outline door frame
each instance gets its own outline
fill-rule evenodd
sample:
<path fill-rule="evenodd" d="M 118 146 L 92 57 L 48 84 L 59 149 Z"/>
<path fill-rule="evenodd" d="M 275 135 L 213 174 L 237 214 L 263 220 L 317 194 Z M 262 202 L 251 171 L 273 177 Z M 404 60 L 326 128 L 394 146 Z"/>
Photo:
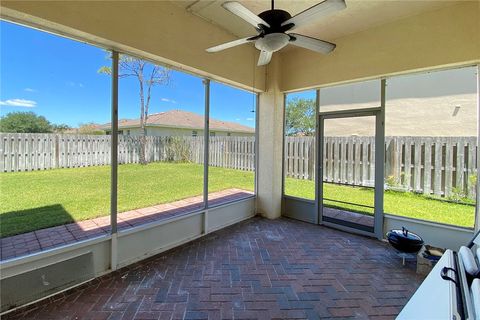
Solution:
<path fill-rule="evenodd" d="M 350 232 L 369 236 L 373 236 L 379 239 L 383 239 L 383 210 L 384 188 L 384 162 L 385 152 L 384 147 L 377 147 L 385 145 L 385 132 L 384 125 L 385 115 L 384 111 L 385 107 L 385 93 L 386 79 L 381 79 L 381 107 L 359 109 L 324 112 L 317 111 L 317 130 L 316 134 L 317 146 L 317 151 L 316 186 L 316 199 L 317 221 L 320 224 Z M 375 177 L 374 186 L 375 190 L 374 199 L 374 227 L 373 232 L 370 232 L 326 221 L 323 218 L 323 173 L 324 127 L 324 120 L 327 119 L 362 117 L 363 116 L 375 116 Z M 317 91 L 317 105 L 319 105 L 318 96 Z"/>

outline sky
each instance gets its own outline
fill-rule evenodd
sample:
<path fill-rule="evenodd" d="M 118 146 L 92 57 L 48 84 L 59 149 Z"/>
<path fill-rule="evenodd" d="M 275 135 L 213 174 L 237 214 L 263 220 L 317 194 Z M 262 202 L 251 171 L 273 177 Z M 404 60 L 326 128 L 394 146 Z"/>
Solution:
<path fill-rule="evenodd" d="M 65 123 L 73 128 L 85 123 L 110 123 L 111 91 L 110 76 L 98 73 L 100 67 L 110 65 L 109 54 L 104 50 L 87 44 L 0 20 L 0 112 L 1 116 L 14 111 L 31 111 L 44 116 L 51 122 L 57 124 Z M 172 70 L 170 85 L 153 87 L 149 114 L 176 109 L 204 114 L 204 89 L 201 78 Z M 212 81 L 210 95 L 210 117 L 220 120 L 236 122 L 251 127 L 255 127 L 254 114 L 255 97 L 252 93 Z M 139 118 L 139 84 L 134 77 L 119 79 L 119 118 Z"/>

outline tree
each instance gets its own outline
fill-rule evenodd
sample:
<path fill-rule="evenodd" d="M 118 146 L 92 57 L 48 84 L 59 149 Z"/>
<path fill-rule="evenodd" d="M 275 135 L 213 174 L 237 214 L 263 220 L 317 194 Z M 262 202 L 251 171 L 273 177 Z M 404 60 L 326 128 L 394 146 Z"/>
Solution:
<path fill-rule="evenodd" d="M 91 122 L 89 123 L 80 124 L 78 129 L 78 133 L 84 135 L 102 135 L 106 132 L 101 129 L 100 129 L 98 125 L 92 122 Z"/>
<path fill-rule="evenodd" d="M 58 133 L 64 133 L 66 131 L 71 129 L 71 127 L 69 125 L 65 124 L 53 124 L 52 126 L 53 132 Z"/>
<path fill-rule="evenodd" d="M 141 148 L 139 160 L 141 164 L 146 164 L 146 126 L 148 119 L 152 87 L 159 85 L 165 85 L 170 83 L 171 74 L 170 69 L 161 66 L 149 64 L 147 61 L 137 58 L 124 55 L 120 55 L 119 60 L 119 78 L 134 77 L 138 80 L 139 87 L 140 125 L 141 130 L 140 143 Z M 100 73 L 111 75 L 112 72 L 111 67 L 103 66 L 97 71 Z"/>
<path fill-rule="evenodd" d="M 286 134 L 290 136 L 299 135 L 310 136 L 315 133 L 316 118 L 315 120 L 315 101 L 312 99 L 299 98 L 295 98 L 287 103 L 285 114 L 286 120 Z"/>
<path fill-rule="evenodd" d="M 37 115 L 33 112 L 11 112 L 0 118 L 0 132 L 23 133 L 49 133 L 53 132 L 53 126 L 45 117 Z"/>

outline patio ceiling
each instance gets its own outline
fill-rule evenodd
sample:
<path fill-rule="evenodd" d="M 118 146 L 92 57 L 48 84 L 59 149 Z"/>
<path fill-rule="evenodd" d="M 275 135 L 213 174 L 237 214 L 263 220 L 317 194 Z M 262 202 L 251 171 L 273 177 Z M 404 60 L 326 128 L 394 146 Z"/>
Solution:
<path fill-rule="evenodd" d="M 108 48 L 114 48 L 151 58 L 195 73 L 251 90 L 253 85 L 258 91 L 268 90 L 266 79 L 274 74 L 280 91 L 293 91 L 340 82 L 349 81 L 435 67 L 478 62 L 480 58 L 480 42 L 478 35 L 480 16 L 479 1 L 405 1 L 389 0 L 375 1 L 347 0 L 347 9 L 316 23 L 298 29 L 299 33 L 336 42 L 337 48 L 332 54 L 322 55 L 300 48 L 286 48 L 273 57 L 281 60 L 278 71 L 272 72 L 273 65 L 266 67 L 255 67 L 258 52 L 251 44 L 212 54 L 206 53 L 204 48 L 255 33 L 252 27 L 220 7 L 224 0 L 206 1 L 181 1 L 124 1 L 120 2 L 100 1 L 85 2 L 69 1 L 1 1 L 2 16 L 13 20 L 51 30 L 103 45 Z M 315 4 L 318 0 L 308 1 L 294 1 L 278 0 L 275 6 L 295 14 Z M 269 8 L 270 1 L 239 1 L 256 14 Z"/>
<path fill-rule="evenodd" d="M 303 27 L 299 28 L 294 32 L 331 41 L 338 38 L 361 31 L 402 18 L 438 9 L 458 3 L 458 1 L 415 1 L 383 0 L 379 1 L 347 0 L 347 8 L 329 17 Z M 251 26 L 221 7 L 225 0 L 208 1 L 188 0 L 181 1 L 173 0 L 175 4 L 200 17 L 223 28 L 237 37 L 245 37 L 255 34 L 255 30 Z M 322 1 L 320 0 L 277 0 L 274 7 L 287 11 L 292 15 L 297 14 Z M 258 1 L 246 0 L 239 0 L 244 6 L 256 14 L 270 9 L 271 3 L 267 0 Z M 299 48 L 287 47 L 287 50 L 304 50 Z"/>

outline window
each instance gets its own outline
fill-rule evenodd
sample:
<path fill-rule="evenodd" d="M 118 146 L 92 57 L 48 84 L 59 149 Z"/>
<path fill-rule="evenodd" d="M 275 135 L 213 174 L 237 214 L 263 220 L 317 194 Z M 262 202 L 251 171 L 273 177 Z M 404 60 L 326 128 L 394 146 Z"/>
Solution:
<path fill-rule="evenodd" d="M 2 114 L 0 121 L 0 157 L 8 160 L 0 162 L 0 176 L 2 187 L 0 194 L 0 214 L 1 260 L 15 257 L 97 236 L 108 235 L 114 230 L 110 227 L 111 198 L 117 196 L 117 225 L 120 230 L 182 214 L 205 210 L 204 182 L 210 179 L 208 195 L 212 205 L 253 195 L 255 174 L 255 95 L 220 84 L 213 84 L 210 125 L 210 175 L 205 177 L 207 145 L 205 141 L 205 81 L 201 78 L 166 68 L 130 55 L 120 55 L 118 87 L 118 136 L 112 136 L 111 109 L 112 75 L 112 53 L 92 46 L 2 21 L 0 25 L 1 63 L 0 78 L 9 80 L 0 82 Z M 115 155 L 111 153 L 112 140 L 117 140 L 118 187 L 111 193 L 111 162 Z M 35 243 L 35 249 L 30 243 L 19 249 L 19 239 Z M 28 127 L 24 125 L 32 122 L 37 125 Z M 235 137 L 228 134 L 234 130 Z"/>
<path fill-rule="evenodd" d="M 310 90 L 302 92 L 286 94 L 285 118 L 284 157 L 284 194 L 288 196 L 292 196 L 311 200 L 315 200 L 315 183 L 314 179 L 315 169 L 315 136 L 316 114 L 315 110 L 316 106 L 316 90 Z"/>
<path fill-rule="evenodd" d="M 256 94 L 211 81 L 210 86 L 210 108 L 209 121 L 210 125 L 209 140 L 209 176 L 208 193 L 209 205 L 211 206 L 241 198 L 252 196 L 254 192 L 255 180 L 255 124 Z M 235 136 L 229 136 L 223 133 L 227 130 L 235 130 L 239 134 Z"/>
<path fill-rule="evenodd" d="M 1 35 L 1 86 L 2 116 L 0 126 L 0 141 L 10 140 L 9 151 L 2 146 L 0 152 L 18 152 L 3 163 L 0 175 L 2 187 L 0 194 L 0 223 L 2 242 L 2 259 L 30 253 L 43 248 L 66 244 L 88 236 L 106 234 L 109 225 L 110 203 L 110 136 L 104 134 L 110 130 L 109 122 L 111 111 L 111 79 L 96 73 L 105 60 L 105 51 L 99 48 L 7 22 L 0 21 Z M 7 238 L 28 232 L 34 240 L 31 246 L 25 245 L 12 251 L 3 245 L 9 242 Z M 76 224 L 88 219 L 92 220 L 88 235 Z M 38 125 L 30 127 L 21 125 L 32 121 Z"/>
<path fill-rule="evenodd" d="M 125 125 L 136 131 L 134 135 L 119 137 L 118 148 L 118 220 L 129 221 L 126 227 L 167 218 L 173 215 L 203 209 L 203 138 L 178 128 L 187 128 L 193 124 L 197 127 L 204 127 L 204 87 L 200 78 L 166 68 L 133 56 L 120 55 L 119 82 L 119 119 L 126 119 L 119 122 L 119 131 Z M 142 93 L 137 74 L 143 79 L 154 79 L 149 91 L 150 81 L 144 80 Z M 179 209 L 171 210 L 174 203 Z M 147 117 L 142 117 L 147 112 Z M 192 133 L 198 133 L 195 129 Z"/>
<path fill-rule="evenodd" d="M 476 107 L 477 92 L 476 85 L 476 67 L 464 68 L 393 77 L 388 79 L 385 123 L 386 137 L 385 190 L 384 207 L 385 213 L 471 228 L 474 226 L 475 201 L 477 131 L 478 119 Z"/>

